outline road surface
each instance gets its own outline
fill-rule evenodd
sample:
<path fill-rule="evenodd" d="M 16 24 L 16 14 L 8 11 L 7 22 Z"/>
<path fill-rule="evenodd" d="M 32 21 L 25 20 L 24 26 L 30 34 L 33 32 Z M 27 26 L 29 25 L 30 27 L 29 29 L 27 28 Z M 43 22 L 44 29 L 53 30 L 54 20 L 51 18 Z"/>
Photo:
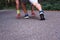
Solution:
<path fill-rule="evenodd" d="M 45 11 L 45 16 L 46 20 L 44 21 L 42 21 L 40 20 L 38 11 L 35 11 L 36 15 L 37 16 L 33 17 L 32 18 L 31 13 L 29 9 L 28 12 L 30 16 L 30 18 L 28 19 L 24 19 L 24 13 L 21 9 L 21 15 L 20 19 L 16 19 L 16 10 L 0 10 L 0 40 L 60 40 L 60 11 Z"/>

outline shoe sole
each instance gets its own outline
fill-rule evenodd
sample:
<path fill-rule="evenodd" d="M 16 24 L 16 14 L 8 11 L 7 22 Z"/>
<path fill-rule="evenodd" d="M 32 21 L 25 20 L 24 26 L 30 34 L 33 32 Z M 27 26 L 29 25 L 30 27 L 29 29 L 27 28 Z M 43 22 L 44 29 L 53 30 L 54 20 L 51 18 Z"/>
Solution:
<path fill-rule="evenodd" d="M 29 16 L 23 18 L 28 19 L 29 19 Z"/>
<path fill-rule="evenodd" d="M 40 14 L 40 20 L 45 20 L 44 15 L 45 14 Z"/>

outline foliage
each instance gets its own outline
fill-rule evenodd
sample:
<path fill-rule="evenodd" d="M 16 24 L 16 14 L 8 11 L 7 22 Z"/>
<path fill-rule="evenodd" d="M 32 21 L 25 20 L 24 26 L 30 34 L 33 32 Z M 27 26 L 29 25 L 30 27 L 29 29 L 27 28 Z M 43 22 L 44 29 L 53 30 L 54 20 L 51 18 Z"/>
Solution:
<path fill-rule="evenodd" d="M 60 0 L 39 0 L 42 5 L 43 9 L 46 10 L 60 10 Z M 0 0 L 0 9 L 7 8 L 15 8 L 15 0 Z M 28 5 L 31 5 L 27 3 L 27 8 L 30 9 L 32 8 Z"/>

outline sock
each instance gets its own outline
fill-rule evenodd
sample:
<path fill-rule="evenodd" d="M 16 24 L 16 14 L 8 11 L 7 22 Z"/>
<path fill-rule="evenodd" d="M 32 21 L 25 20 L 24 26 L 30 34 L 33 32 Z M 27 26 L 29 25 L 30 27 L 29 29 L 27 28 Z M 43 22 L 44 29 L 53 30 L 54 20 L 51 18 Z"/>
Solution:
<path fill-rule="evenodd" d="M 17 10 L 17 14 L 20 14 L 20 10 Z"/>

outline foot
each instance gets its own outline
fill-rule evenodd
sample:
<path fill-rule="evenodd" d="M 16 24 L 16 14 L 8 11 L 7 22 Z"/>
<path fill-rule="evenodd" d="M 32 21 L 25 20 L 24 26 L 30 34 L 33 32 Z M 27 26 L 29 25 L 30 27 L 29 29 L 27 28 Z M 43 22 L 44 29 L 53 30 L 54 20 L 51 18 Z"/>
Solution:
<path fill-rule="evenodd" d="M 40 20 L 45 20 L 44 15 L 45 14 L 40 14 Z"/>
<path fill-rule="evenodd" d="M 28 14 L 24 16 L 25 19 L 29 19 L 29 15 Z"/>
<path fill-rule="evenodd" d="M 33 16 L 35 16 L 35 13 L 30 14 Z"/>
<path fill-rule="evenodd" d="M 20 14 L 17 14 L 16 17 L 18 20 L 20 18 Z"/>

